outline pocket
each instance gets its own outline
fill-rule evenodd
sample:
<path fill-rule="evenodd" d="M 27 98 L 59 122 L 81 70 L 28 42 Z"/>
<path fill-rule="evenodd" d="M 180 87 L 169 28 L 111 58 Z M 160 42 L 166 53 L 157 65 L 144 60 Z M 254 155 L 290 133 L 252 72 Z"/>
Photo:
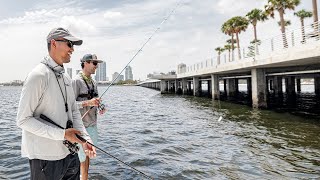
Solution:
<path fill-rule="evenodd" d="M 40 161 L 39 166 L 40 164 L 40 168 L 42 172 L 45 172 L 46 168 L 47 168 L 48 162 L 47 160 L 38 160 Z"/>

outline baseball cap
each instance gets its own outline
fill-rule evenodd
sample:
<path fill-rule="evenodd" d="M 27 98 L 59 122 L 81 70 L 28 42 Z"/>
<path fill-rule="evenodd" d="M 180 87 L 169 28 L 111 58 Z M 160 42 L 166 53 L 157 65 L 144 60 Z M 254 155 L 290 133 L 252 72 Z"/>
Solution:
<path fill-rule="evenodd" d="M 96 55 L 94 54 L 87 54 L 83 56 L 84 57 L 80 59 L 81 62 L 90 61 L 95 61 L 99 63 L 100 63 L 104 62 L 102 60 L 98 60 Z"/>
<path fill-rule="evenodd" d="M 63 28 L 59 27 L 60 28 L 55 28 L 51 30 L 47 37 L 47 43 L 51 43 L 49 42 L 53 39 L 62 38 L 66 39 L 70 41 L 75 45 L 80 45 L 84 42 L 78 38 L 74 37 L 69 31 Z"/>

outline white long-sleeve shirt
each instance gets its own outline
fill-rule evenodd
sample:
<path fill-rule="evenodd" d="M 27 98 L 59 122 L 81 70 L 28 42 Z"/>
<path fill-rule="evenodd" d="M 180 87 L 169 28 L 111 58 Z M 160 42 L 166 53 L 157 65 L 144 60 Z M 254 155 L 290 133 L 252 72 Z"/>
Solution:
<path fill-rule="evenodd" d="M 40 119 L 40 114 L 43 114 L 62 127 L 66 127 L 66 123 L 69 118 L 73 123 L 73 127 L 81 131 L 84 138 L 88 140 L 90 139 L 83 125 L 78 107 L 77 107 L 74 94 L 70 77 L 65 75 L 63 67 L 58 65 L 50 56 L 45 57 L 43 62 L 38 65 L 30 72 L 25 81 L 22 89 L 17 116 L 17 124 L 22 130 L 22 139 L 21 152 L 23 157 L 27 157 L 30 159 L 55 160 L 60 160 L 67 156 L 70 152 L 63 144 L 65 130 L 59 128 L 47 122 Z M 65 111 L 65 101 L 66 95 L 67 93 L 68 112 Z M 55 74 L 57 74 L 61 89 L 59 87 Z M 46 64 L 52 67 L 54 71 L 48 68 Z"/>

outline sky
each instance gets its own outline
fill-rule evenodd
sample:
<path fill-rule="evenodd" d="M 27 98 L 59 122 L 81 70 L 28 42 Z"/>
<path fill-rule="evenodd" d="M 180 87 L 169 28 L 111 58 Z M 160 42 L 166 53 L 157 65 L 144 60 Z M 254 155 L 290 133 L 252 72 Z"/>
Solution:
<path fill-rule="evenodd" d="M 67 68 L 73 68 L 73 75 L 76 69 L 80 69 L 80 58 L 87 53 L 95 54 L 107 63 L 107 75 L 110 80 L 114 72 L 120 72 L 140 48 L 148 39 L 164 19 L 177 6 L 175 13 L 162 25 L 159 30 L 139 54 L 131 63 L 134 79 L 139 80 L 145 80 L 148 73 L 159 72 L 165 73 L 177 69 L 178 64 L 183 63 L 188 66 L 216 56 L 215 47 L 224 46 L 226 40 L 231 38 L 221 32 L 221 25 L 227 20 L 235 16 L 244 16 L 251 10 L 255 8 L 263 9 L 268 0 L 167 0 L 163 1 L 145 0 L 56 0 L 52 1 L 46 0 L 30 0 L 26 1 L 16 0 L 0 0 L 0 76 L 0 82 L 9 82 L 13 80 L 24 80 L 28 74 L 48 53 L 46 43 L 46 37 L 51 29 L 57 27 L 67 28 L 72 34 L 82 39 L 84 43 L 80 46 L 76 46 L 71 58 L 71 62 L 63 66 Z M 277 23 L 279 16 L 276 12 L 275 18 L 259 23 L 257 29 L 259 39 L 267 39 L 279 34 L 280 29 Z M 240 34 L 240 44 L 243 46 L 253 40 L 253 29 L 251 24 L 246 31 Z M 286 10 L 285 19 L 290 19 L 292 24 L 288 28 L 297 29 L 300 25 L 299 19 L 293 15 L 295 11 Z M 294 10 L 297 11 L 303 9 L 312 11 L 312 0 L 301 0 L 301 4 Z M 311 23 L 312 18 L 308 18 L 305 23 Z"/>

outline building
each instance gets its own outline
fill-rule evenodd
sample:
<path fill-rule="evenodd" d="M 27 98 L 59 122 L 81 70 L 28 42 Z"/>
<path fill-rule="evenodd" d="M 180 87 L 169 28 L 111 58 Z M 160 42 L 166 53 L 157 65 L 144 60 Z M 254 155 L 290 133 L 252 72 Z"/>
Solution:
<path fill-rule="evenodd" d="M 119 74 L 120 73 L 116 72 L 112 74 L 112 81 L 114 81 L 114 83 L 118 83 L 121 79 L 122 82 L 124 80 L 124 76 L 123 75 L 119 75 Z"/>
<path fill-rule="evenodd" d="M 125 80 L 133 80 L 133 75 L 131 66 L 127 66 L 125 70 Z"/>
<path fill-rule="evenodd" d="M 72 79 L 72 68 L 67 68 L 67 72 L 71 79 Z"/>
<path fill-rule="evenodd" d="M 99 63 L 96 71 L 95 79 L 97 82 L 106 81 L 107 81 L 106 70 L 106 62 L 103 61 L 102 63 Z"/>
<path fill-rule="evenodd" d="M 177 73 L 180 74 L 187 72 L 186 71 L 186 64 L 182 63 L 178 65 Z"/>

